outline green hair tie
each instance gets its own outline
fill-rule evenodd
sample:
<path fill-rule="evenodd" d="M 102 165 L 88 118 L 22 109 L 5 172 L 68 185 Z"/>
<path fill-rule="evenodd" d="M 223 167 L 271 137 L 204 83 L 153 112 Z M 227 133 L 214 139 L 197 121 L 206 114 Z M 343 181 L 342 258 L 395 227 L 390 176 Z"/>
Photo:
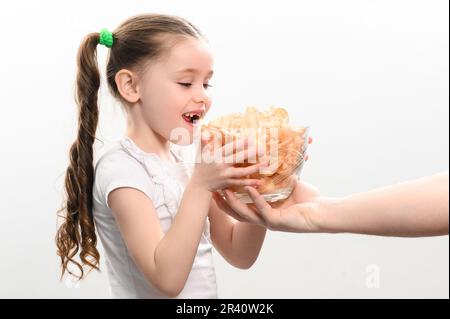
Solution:
<path fill-rule="evenodd" d="M 114 42 L 114 38 L 112 32 L 108 31 L 106 28 L 102 28 L 100 32 L 99 43 L 109 48 L 111 48 Z"/>

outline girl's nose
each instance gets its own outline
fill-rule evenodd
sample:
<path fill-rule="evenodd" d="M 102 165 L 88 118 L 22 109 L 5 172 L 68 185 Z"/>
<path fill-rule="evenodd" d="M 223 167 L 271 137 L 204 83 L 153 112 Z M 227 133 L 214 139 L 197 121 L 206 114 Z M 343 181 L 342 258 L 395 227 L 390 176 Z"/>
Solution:
<path fill-rule="evenodd" d="M 203 91 L 198 93 L 194 98 L 194 101 L 197 103 L 202 103 L 207 104 L 209 101 L 209 95 L 203 89 Z"/>

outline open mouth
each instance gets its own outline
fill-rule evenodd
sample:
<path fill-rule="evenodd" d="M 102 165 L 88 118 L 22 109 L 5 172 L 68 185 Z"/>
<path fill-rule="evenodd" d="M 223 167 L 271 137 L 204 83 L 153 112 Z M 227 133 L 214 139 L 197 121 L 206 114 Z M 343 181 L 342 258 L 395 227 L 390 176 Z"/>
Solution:
<path fill-rule="evenodd" d="M 191 112 L 186 113 L 182 114 L 183 119 L 190 124 L 193 125 L 197 124 L 200 119 L 201 119 L 202 115 L 201 113 Z"/>

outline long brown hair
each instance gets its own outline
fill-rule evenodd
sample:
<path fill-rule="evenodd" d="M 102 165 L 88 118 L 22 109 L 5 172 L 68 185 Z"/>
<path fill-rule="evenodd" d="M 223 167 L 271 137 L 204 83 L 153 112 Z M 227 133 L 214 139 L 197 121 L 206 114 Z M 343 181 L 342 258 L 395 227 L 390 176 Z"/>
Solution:
<path fill-rule="evenodd" d="M 78 50 L 77 61 L 78 70 L 76 79 L 75 100 L 78 107 L 78 131 L 76 140 L 71 146 L 69 152 L 70 162 L 65 175 L 65 186 L 66 198 L 61 209 L 57 211 L 57 215 L 65 220 L 58 228 L 56 236 L 57 253 L 61 260 L 61 280 L 66 272 L 80 279 L 84 278 L 84 267 L 100 270 L 99 265 L 100 256 L 96 246 L 97 240 L 93 216 L 92 190 L 94 181 L 93 148 L 98 121 L 98 106 L 97 101 L 100 84 L 100 74 L 98 69 L 96 49 L 100 37 L 99 33 L 90 33 L 83 40 Z M 157 14 L 143 14 L 131 18 L 122 23 L 113 33 L 114 43 L 109 51 L 107 61 L 106 77 L 109 89 L 114 97 L 121 99 L 115 80 L 115 76 L 118 71 L 125 68 L 138 71 L 143 69 L 148 61 L 152 61 L 161 57 L 176 41 L 182 38 L 191 37 L 199 39 L 204 37 L 196 27 L 184 19 L 176 16 Z M 79 274 L 75 274 L 68 269 L 69 263 L 73 263 L 79 269 Z M 78 252 L 81 262 L 76 261 Z"/>

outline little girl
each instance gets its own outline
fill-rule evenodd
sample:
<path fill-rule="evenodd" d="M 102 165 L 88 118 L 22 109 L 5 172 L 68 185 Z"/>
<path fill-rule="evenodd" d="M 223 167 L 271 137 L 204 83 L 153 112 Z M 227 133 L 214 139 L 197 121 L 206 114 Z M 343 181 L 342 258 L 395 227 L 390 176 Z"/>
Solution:
<path fill-rule="evenodd" d="M 89 33 L 80 46 L 77 59 L 76 101 L 79 108 L 79 126 L 77 138 L 70 150 L 70 164 L 67 170 L 65 182 L 67 197 L 64 220 L 57 232 L 56 241 L 62 267 L 62 277 L 72 264 L 78 267 L 78 279 L 84 278 L 84 267 L 99 270 L 99 253 L 96 247 L 98 233 L 105 251 L 105 258 L 112 296 L 116 298 L 217 298 L 217 289 L 211 251 L 213 245 L 229 263 L 239 268 L 247 269 L 255 262 L 265 237 L 265 227 L 238 222 L 227 215 L 211 197 L 216 190 L 239 185 L 258 186 L 260 181 L 240 178 L 258 171 L 265 163 L 256 164 L 243 168 L 236 168 L 228 159 L 234 155 L 245 153 L 247 157 L 253 153 L 246 142 L 228 144 L 219 151 L 225 156 L 225 161 L 208 163 L 196 161 L 195 165 L 189 166 L 178 146 L 171 142 L 174 131 L 181 129 L 188 132 L 188 144 L 192 143 L 195 129 L 192 119 L 203 118 L 212 104 L 209 91 L 213 60 L 207 42 L 195 26 L 180 17 L 156 14 L 134 16 L 123 23 L 112 33 L 104 29 L 99 33 Z M 106 77 L 110 91 L 126 109 L 127 123 L 126 135 L 93 165 L 93 146 L 98 119 L 97 93 L 101 81 L 96 59 L 96 48 L 99 43 L 109 48 Z M 75 260 L 78 253 L 81 263 Z"/>

